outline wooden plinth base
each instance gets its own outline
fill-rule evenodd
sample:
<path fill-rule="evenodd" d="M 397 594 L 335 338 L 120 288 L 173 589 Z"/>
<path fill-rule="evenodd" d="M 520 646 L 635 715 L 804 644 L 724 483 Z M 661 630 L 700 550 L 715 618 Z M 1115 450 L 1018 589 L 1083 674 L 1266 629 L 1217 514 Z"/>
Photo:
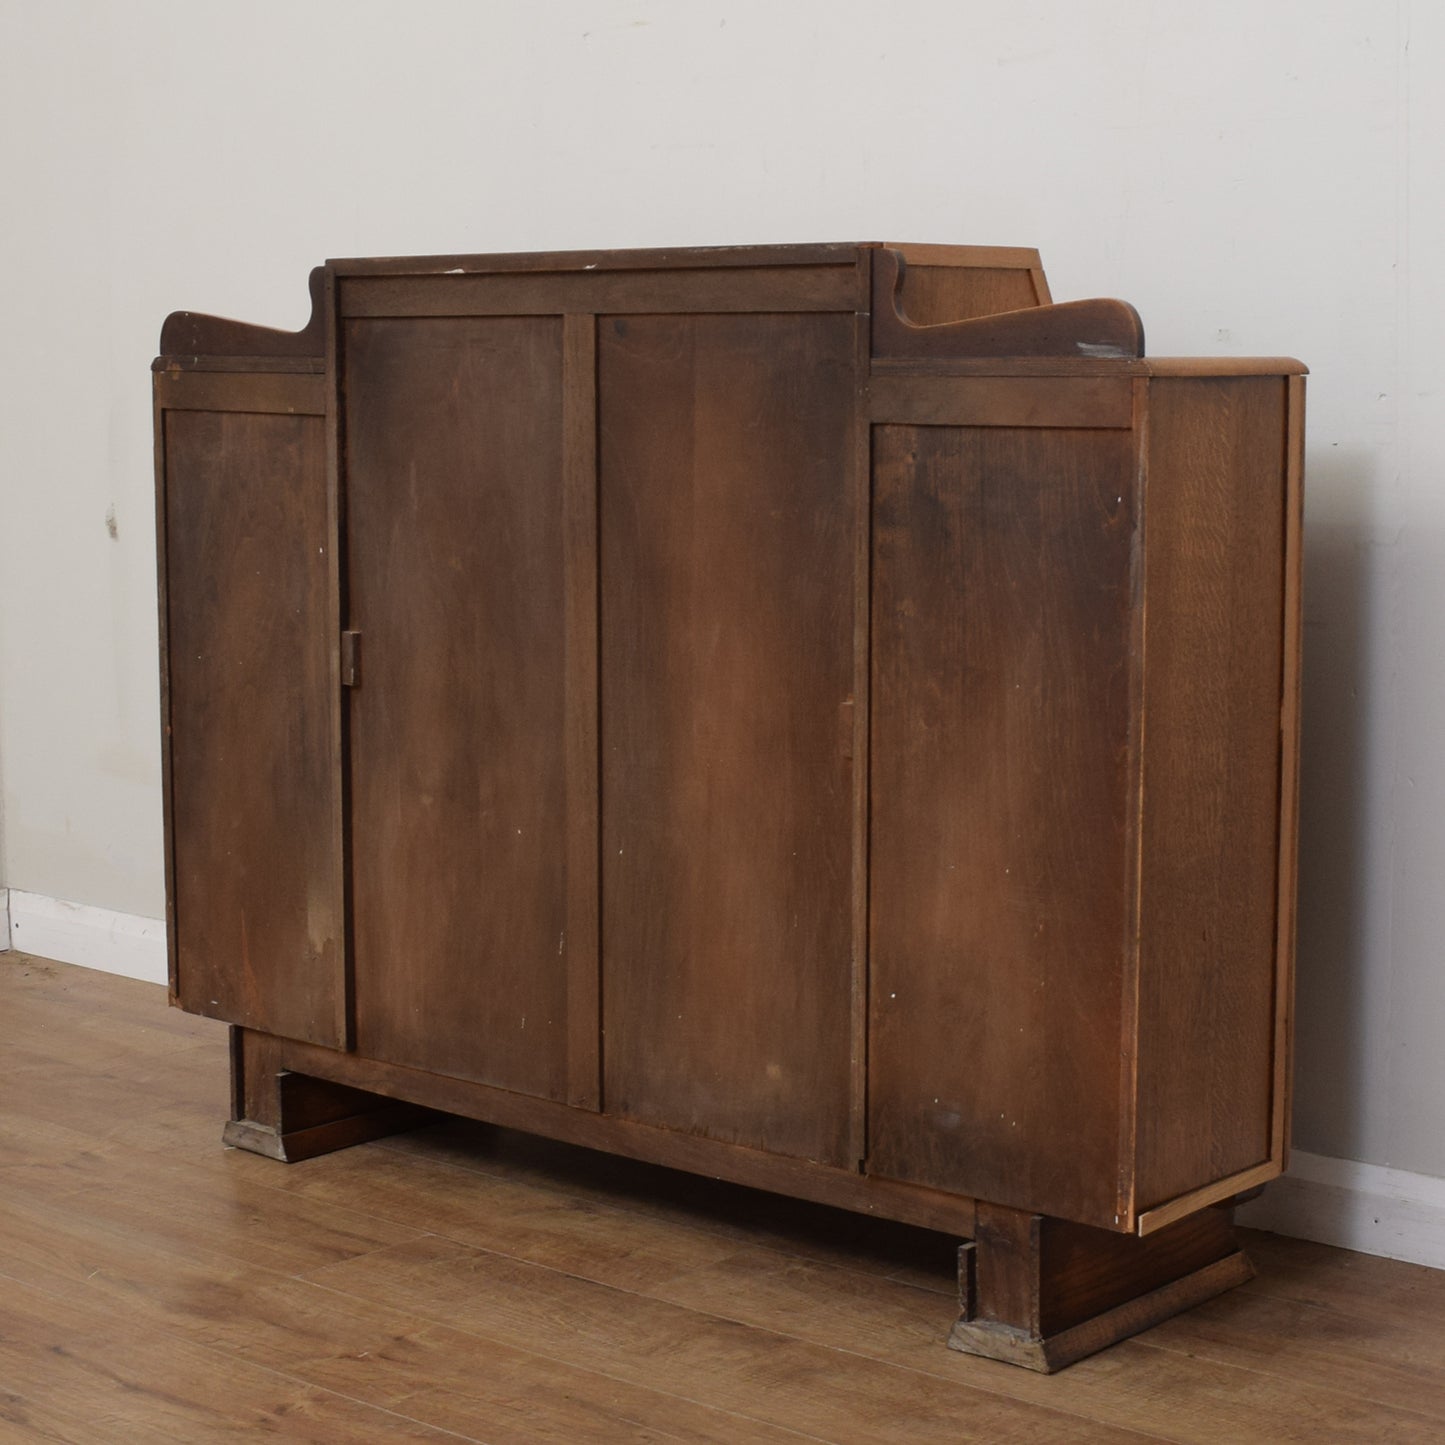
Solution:
<path fill-rule="evenodd" d="M 809 1169 L 748 1151 L 697 1154 L 679 1150 L 675 1136 L 593 1116 L 534 1101 L 529 1112 L 507 1114 L 516 1097 L 363 1061 L 235 1028 L 232 1035 L 233 1118 L 225 1127 L 224 1143 L 290 1163 L 417 1126 L 437 1116 L 431 1109 L 362 1087 L 370 1083 L 457 1112 L 621 1153 L 847 1207 L 940 1229 L 975 1235 L 959 1252 L 960 1317 L 947 1342 L 955 1349 L 1051 1373 L 1250 1279 L 1254 1270 L 1234 1239 L 1231 1209 L 1208 1207 L 1141 1238 L 995 1205 L 877 1182 L 879 1192 L 868 1197 L 856 1176 L 848 1176 L 852 1193 L 814 1183 Z M 749 1159 L 747 1171 L 728 1167 L 735 1154 Z M 328 1078 L 298 1071 L 302 1067 L 341 1075 Z"/>
<path fill-rule="evenodd" d="M 274 1061 L 253 1054 L 248 1065 L 241 1029 L 232 1029 L 232 1118 L 223 1129 L 223 1144 L 291 1164 L 376 1138 L 415 1128 L 437 1117 L 433 1111 L 349 1086 L 318 1079 L 277 1067 Z"/>
<path fill-rule="evenodd" d="M 436 1116 L 430 1112 L 410 1105 L 392 1103 L 363 1113 L 353 1114 L 308 1128 L 286 1131 L 250 1119 L 229 1120 L 223 1128 L 223 1144 L 283 1162 L 293 1163 L 371 1140 L 418 1127 Z"/>
<path fill-rule="evenodd" d="M 991 1322 L 958 1320 L 947 1341 L 950 1348 L 1047 1373 L 1054 1372 L 1205 1301 L 1254 1277 L 1255 1268 L 1241 1250 L 1222 1260 L 1053 1336 L 1040 1337 L 1021 1329 Z"/>
<path fill-rule="evenodd" d="M 981 1203 L 977 1238 L 960 1249 L 960 1298 L 962 1313 L 948 1340 L 951 1348 L 1050 1374 L 1253 1278 L 1254 1268 L 1234 1240 L 1231 1209 L 1209 1208 L 1142 1239 Z"/>

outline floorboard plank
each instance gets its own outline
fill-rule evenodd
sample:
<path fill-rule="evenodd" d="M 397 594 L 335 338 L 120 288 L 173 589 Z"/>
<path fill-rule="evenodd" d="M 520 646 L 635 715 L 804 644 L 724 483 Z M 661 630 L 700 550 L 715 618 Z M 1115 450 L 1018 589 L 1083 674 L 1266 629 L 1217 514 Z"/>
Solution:
<path fill-rule="evenodd" d="M 54 1313 L 98 1310 L 124 1316 L 137 1331 L 198 1346 L 247 1367 L 259 1367 L 376 1407 L 423 1418 L 435 1427 L 463 1434 L 480 1428 L 491 1443 L 548 1439 L 579 1441 L 679 1440 L 704 1445 L 787 1445 L 804 1437 L 741 1414 L 712 1409 L 644 1385 L 640 1386 L 426 1320 L 414 1313 L 372 1303 L 260 1268 L 227 1264 L 76 1227 L 63 1209 L 47 1222 L 0 1202 L 0 1276 L 51 1301 Z"/>
<path fill-rule="evenodd" d="M 804 1437 L 735 1412 L 721 1411 L 518 1349 L 307 1283 L 275 1268 L 318 1263 L 334 1242 L 301 1250 L 287 1244 L 281 1257 L 220 1211 L 212 1236 L 185 1227 L 170 1234 L 153 1228 L 149 1210 L 98 1200 L 90 1188 L 28 1199 L 0 1198 L 0 1276 L 51 1300 L 56 1314 L 95 1309 L 128 1319 L 133 1330 L 193 1344 L 251 1366 L 260 1366 L 390 1411 L 419 1415 L 438 1428 L 464 1433 L 483 1420 L 487 1440 L 662 1441 L 781 1445 Z M 330 1241 L 336 1231 L 324 1221 L 293 1222 L 291 1228 L 316 1228 Z M 304 1203 L 281 1195 L 276 1205 Z M 349 1229 L 343 1246 L 356 1242 Z"/>
<path fill-rule="evenodd" d="M 400 1220 L 428 1212 L 433 1231 L 466 1245 L 712 1314 L 948 1378 L 964 1377 L 1012 1398 L 1053 1403 L 1130 1428 L 1153 1428 L 1158 1394 L 1197 1395 L 1184 1421 L 1171 1424 L 1172 1438 L 1201 1442 L 1285 1439 L 1300 1419 L 1344 1428 L 1360 1404 L 1404 1412 L 1398 1427 L 1405 1435 L 1419 1428 L 1418 1417 L 1445 1422 L 1445 1370 L 1390 1358 L 1399 1342 L 1388 1339 L 1357 1366 L 1333 1358 L 1350 1336 L 1346 1319 L 1317 1332 L 1261 1303 L 1242 1308 L 1226 1296 L 1121 1347 L 1137 1390 L 1118 1392 L 1119 1378 L 1105 1368 L 1119 1352 L 1043 1384 L 1016 1370 L 938 1352 L 954 1313 L 951 1296 L 935 1300 L 870 1274 L 799 1256 L 707 1227 L 708 1214 L 696 1204 L 662 1236 L 652 1221 L 659 1202 L 642 1195 L 643 1170 L 631 1195 L 614 1169 L 608 1191 L 578 1191 L 575 1160 L 544 1194 L 545 1171 L 533 1172 L 528 1184 L 513 1183 L 495 1143 L 477 1135 L 475 1167 L 466 1168 L 466 1151 L 454 1133 L 440 1151 L 429 1152 L 419 1134 L 397 1164 L 361 1161 L 346 1171 L 291 1172 L 295 1189 L 326 1199 L 343 1187 L 361 1207 Z M 940 1248 L 933 1286 L 947 1289 L 947 1241 L 934 1236 Z M 1264 1389 L 1254 1376 L 1273 1355 L 1278 1384 Z M 1425 1352 L 1438 1359 L 1445 1351 L 1431 1340 Z M 731 1190 L 720 1207 L 723 1215 L 738 1192 Z M 1293 1331 L 1295 1349 L 1278 1351 Z"/>
<path fill-rule="evenodd" d="M 37 1423 L 62 1439 L 143 1445 L 156 1440 L 196 1442 L 235 1438 L 239 1434 L 278 1433 L 289 1439 L 320 1442 L 455 1441 L 458 1435 L 430 1428 L 400 1412 L 377 1409 L 337 1393 L 305 1385 L 278 1372 L 230 1360 L 189 1342 L 136 1329 L 119 1314 L 93 1305 L 83 1309 L 12 1281 L 0 1301 L 0 1376 L 12 1394 L 37 1403 L 52 1416 Z"/>
<path fill-rule="evenodd" d="M 568 1359 L 627 1379 L 658 1381 L 677 1394 L 725 1408 L 758 1411 L 777 1423 L 841 1442 L 866 1442 L 886 1438 L 915 1441 L 1138 1440 L 1139 1433 L 1091 1421 L 1052 1406 L 1003 1400 L 964 1381 L 903 1369 L 886 1362 L 551 1270 L 435 1237 L 311 1272 L 309 1279 L 358 1298 L 394 1302 L 404 1301 L 428 1318 L 450 1320 L 483 1337 L 511 1340 L 540 1353 L 564 1351 Z"/>
<path fill-rule="evenodd" d="M 1445 1274 L 1266 1235 L 1251 1240 L 1262 1273 L 1255 1282 L 1051 1378 L 948 1352 L 942 1342 L 954 1314 L 953 1240 L 458 1120 L 287 1168 L 219 1145 L 228 1100 L 224 1028 L 170 1010 L 154 986 L 9 954 L 0 959 L 0 1439 L 86 1441 L 203 1440 L 256 1432 L 303 1440 L 684 1441 L 707 1445 L 968 1440 L 1074 1442 L 1438 1441 L 1445 1438 Z"/>

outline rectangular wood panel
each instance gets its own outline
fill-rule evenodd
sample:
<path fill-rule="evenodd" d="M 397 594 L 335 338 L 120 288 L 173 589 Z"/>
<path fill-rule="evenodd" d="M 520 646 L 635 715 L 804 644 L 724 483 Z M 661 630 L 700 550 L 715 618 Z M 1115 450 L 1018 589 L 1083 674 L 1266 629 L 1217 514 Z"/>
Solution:
<path fill-rule="evenodd" d="M 301 374 L 294 372 L 212 372 L 192 370 L 165 370 L 155 373 L 154 383 L 157 400 L 167 411 L 184 409 L 223 412 L 298 414 L 324 416 L 326 412 L 327 380 L 323 374 Z"/>
<path fill-rule="evenodd" d="M 600 438 L 604 1108 L 611 1114 L 793 1156 L 848 1165 L 851 983 L 852 725 L 856 500 L 851 484 L 856 332 L 852 315 L 600 317 L 598 338 Z"/>
<path fill-rule="evenodd" d="M 564 273 L 342 278 L 340 291 L 343 316 L 436 316 L 537 314 L 550 312 L 603 313 L 826 311 L 853 307 L 861 298 L 863 272 L 852 260 L 828 265 L 720 268 L 642 272 L 601 270 Z"/>
<path fill-rule="evenodd" d="M 306 1041 L 340 1047 L 346 1033 L 340 841 L 335 824 L 340 775 L 331 666 L 337 625 L 330 601 L 324 422 L 317 416 L 165 410 L 162 452 L 171 822 L 173 942 L 178 1000 L 191 1011 Z"/>
<path fill-rule="evenodd" d="M 874 422 L 916 425 L 1087 428 L 1130 428 L 1133 420 L 1131 381 L 1125 377 L 977 377 L 960 387 L 957 377 L 925 374 L 900 375 L 883 372 L 870 378 L 870 413 Z"/>
<path fill-rule="evenodd" d="M 1276 972 L 1286 493 L 1286 381 L 1277 377 L 1151 380 L 1146 488 L 1144 724 L 1138 1071 L 1138 1208 L 1147 1209 L 1209 1182 L 1254 1166 L 1269 1158 Z"/>
<path fill-rule="evenodd" d="M 361 634 L 362 666 L 350 713 L 354 961 L 358 1047 L 373 1057 L 548 1098 L 566 1098 L 569 887 L 567 686 L 568 604 L 566 530 L 569 508 L 563 470 L 563 325 L 561 317 L 362 320 L 346 323 L 343 333 L 350 626 Z"/>
<path fill-rule="evenodd" d="M 1134 466 L 1130 432 L 884 426 L 874 430 L 873 675 L 871 902 L 870 1171 L 1112 1228 L 1117 1226 L 1120 990 L 1127 939 L 1126 826 Z"/>

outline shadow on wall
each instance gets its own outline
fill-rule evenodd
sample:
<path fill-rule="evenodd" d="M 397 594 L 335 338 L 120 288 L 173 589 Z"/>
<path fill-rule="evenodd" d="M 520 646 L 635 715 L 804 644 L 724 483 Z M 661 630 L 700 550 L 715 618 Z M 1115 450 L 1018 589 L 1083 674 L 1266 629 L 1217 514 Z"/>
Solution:
<path fill-rule="evenodd" d="M 1372 572 L 1386 563 L 1370 539 L 1371 457 L 1333 449 L 1307 457 L 1304 556 L 1304 639 L 1299 866 L 1294 1143 L 1299 1149 L 1332 1157 L 1365 1158 L 1365 1024 L 1368 1017 L 1366 852 L 1370 810 L 1367 789 L 1371 751 L 1370 668 L 1371 606 L 1381 592 Z M 1318 522 L 1311 517 L 1311 496 L 1320 498 Z"/>

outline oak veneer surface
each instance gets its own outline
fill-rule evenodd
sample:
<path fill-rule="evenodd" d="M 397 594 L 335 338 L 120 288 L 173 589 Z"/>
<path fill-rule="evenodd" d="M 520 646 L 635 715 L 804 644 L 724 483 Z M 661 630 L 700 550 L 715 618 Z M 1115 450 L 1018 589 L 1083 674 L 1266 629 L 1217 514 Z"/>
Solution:
<path fill-rule="evenodd" d="M 1138 1203 L 1142 1209 L 1180 1194 L 1201 1178 L 1239 1171 L 1270 1155 L 1270 1115 L 1257 1107 L 1270 1093 L 1272 979 L 1262 970 L 1220 968 L 1218 960 L 1268 957 L 1274 948 L 1280 903 L 1274 873 L 1278 855 L 1283 643 L 1286 496 L 1280 490 L 1286 440 L 1286 382 L 1263 377 L 1151 380 L 1145 551 L 1144 719 L 1148 737 L 1143 778 L 1139 1023 Z M 1198 1051 L 1204 1077 L 1189 1077 L 1174 1064 L 1188 1050 Z"/>
<path fill-rule="evenodd" d="M 869 1442 L 1183 1442 L 1273 1445 L 1280 1440 L 1436 1442 L 1445 1435 L 1445 1273 L 1298 1241 L 1252 1235 L 1257 1280 L 1051 1378 L 942 1350 L 937 1341 L 954 1316 L 951 1239 L 457 1121 L 283 1169 L 253 1155 L 215 1148 L 215 1117 L 225 1109 L 224 1029 L 167 1007 L 159 987 L 7 953 L 0 961 L 0 1140 L 6 1162 L 0 1194 L 0 1440 L 87 1442 L 213 1441 L 249 1434 L 310 1441 L 548 1441 Z"/>
<path fill-rule="evenodd" d="M 916 325 L 928 325 L 973 318 L 1035 306 L 1047 301 L 1047 295 L 1041 295 L 1036 277 L 1041 278 L 1043 272 L 1020 268 L 983 272 L 947 265 L 933 266 L 909 262 L 907 316 Z"/>
<path fill-rule="evenodd" d="M 1122 301 L 1053 304 L 1033 250 L 845 245 L 334 261 L 312 278 L 316 316 L 295 338 L 181 312 L 166 325 L 155 385 L 160 433 L 202 425 L 230 442 L 158 452 L 167 584 L 190 612 L 167 638 L 168 795 L 180 1002 L 247 1026 L 239 1049 L 330 1085 L 360 1089 L 935 1226 L 971 1227 L 980 1202 L 1143 1233 L 1278 1173 L 1287 1145 L 1292 817 L 1298 576 L 1300 365 L 1145 362 L 1140 318 Z M 244 710 L 251 647 L 304 655 L 250 734 L 233 721 L 207 740 L 200 682 Z M 240 838 L 262 860 L 224 879 L 229 832 L 266 795 L 235 780 L 285 775 L 287 749 L 307 756 L 280 816 L 293 836 Z M 237 455 L 299 430 L 314 439 L 299 471 L 281 441 L 270 467 L 306 547 L 287 549 L 256 496 L 268 463 Z M 258 584 L 215 568 L 236 601 L 210 591 L 210 552 L 228 549 L 230 492 L 256 512 Z M 272 870 L 284 875 L 275 939 L 248 960 L 245 924 L 265 902 Z M 299 950 L 341 928 L 347 948 L 316 959 Z M 274 599 L 300 600 L 305 647 Z M 246 766 L 210 787 L 233 740 Z M 270 1097 L 275 1149 L 295 1129 Z M 204 631 L 227 630 L 210 667 Z"/>
<path fill-rule="evenodd" d="M 556 318 L 429 318 L 348 321 L 344 335 L 350 619 L 363 640 L 361 685 L 351 692 L 350 723 L 355 999 L 358 1048 L 365 1055 L 554 1099 L 566 1096 L 566 855 L 564 577 L 562 481 L 562 322 Z"/>
<path fill-rule="evenodd" d="M 163 536 L 169 568 L 166 587 L 171 784 L 172 938 L 183 1003 L 197 1012 L 339 1047 L 345 1040 L 341 855 L 333 824 L 340 780 L 333 728 L 338 701 L 331 688 L 332 627 L 329 612 L 324 423 L 318 416 L 171 409 L 165 414 Z"/>
<path fill-rule="evenodd" d="M 1129 431 L 882 426 L 875 429 L 870 1058 L 870 1169 L 1108 1227 L 1117 1221 L 1121 969 L 1126 939 L 1133 455 Z"/>
<path fill-rule="evenodd" d="M 848 1163 L 850 1032 L 852 767 L 839 732 L 853 689 L 852 579 L 855 517 L 845 465 L 853 406 L 852 321 L 848 316 L 614 317 L 599 324 L 603 1008 L 606 1108 L 624 1117 L 831 1164 Z"/>

